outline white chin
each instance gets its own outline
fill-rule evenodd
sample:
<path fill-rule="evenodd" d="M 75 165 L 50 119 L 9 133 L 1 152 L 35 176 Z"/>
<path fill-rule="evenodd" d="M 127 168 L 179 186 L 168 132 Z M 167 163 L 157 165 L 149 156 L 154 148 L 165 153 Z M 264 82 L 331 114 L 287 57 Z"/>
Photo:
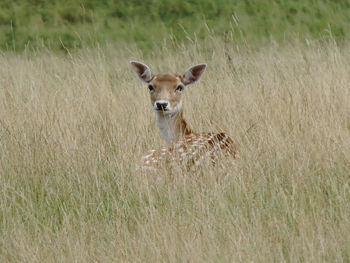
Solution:
<path fill-rule="evenodd" d="M 155 112 L 165 115 L 172 114 L 176 113 L 177 111 L 173 109 L 172 110 L 168 109 L 166 110 L 162 110 L 154 109 Z"/>
<path fill-rule="evenodd" d="M 159 113 L 166 114 L 171 113 L 171 111 L 169 110 L 162 110 L 154 109 L 154 111 Z"/>

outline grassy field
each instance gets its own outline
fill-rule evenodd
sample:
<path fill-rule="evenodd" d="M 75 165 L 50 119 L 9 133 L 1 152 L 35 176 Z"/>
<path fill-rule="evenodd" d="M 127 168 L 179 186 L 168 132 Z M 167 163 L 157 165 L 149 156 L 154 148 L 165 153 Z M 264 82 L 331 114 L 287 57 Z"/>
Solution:
<path fill-rule="evenodd" d="M 1 0 L 0 5 L 0 49 L 20 52 L 26 49 L 40 48 L 44 45 L 55 51 L 100 45 L 106 43 L 134 43 L 145 51 L 157 47 L 170 39 L 175 39 L 180 42 L 186 42 L 188 36 L 207 40 L 208 30 L 218 36 L 233 34 L 237 42 L 247 40 L 258 45 L 270 38 L 279 40 L 309 37 L 318 38 L 324 35 L 331 35 L 339 41 L 350 38 L 350 2 L 346 0 L 295 0 L 291 1 L 271 0 L 251 0 L 247 1 L 233 0 L 194 0 L 188 1 L 178 0 L 33 0 Z"/>
<path fill-rule="evenodd" d="M 227 43 L 212 37 L 205 43 L 193 43 L 176 49 L 163 47 L 150 58 L 143 56 L 140 50 L 132 48 L 83 49 L 67 56 L 61 56 L 50 51 L 19 54 L 0 54 L 0 262 L 350 262 L 350 256 L 350 50 L 349 45 L 339 46 L 333 41 L 280 44 L 273 42 L 259 49 Z M 146 62 L 155 72 L 172 71 L 180 73 L 195 63 L 207 62 L 209 66 L 202 80 L 187 90 L 185 96 L 185 116 L 196 131 L 226 131 L 239 145 L 240 158 L 235 171 L 222 165 L 199 170 L 197 174 L 179 173 L 165 170 L 158 174 L 143 174 L 135 170 L 135 165 L 143 153 L 162 144 L 150 105 L 147 90 L 131 71 L 129 61 L 133 59 Z"/>

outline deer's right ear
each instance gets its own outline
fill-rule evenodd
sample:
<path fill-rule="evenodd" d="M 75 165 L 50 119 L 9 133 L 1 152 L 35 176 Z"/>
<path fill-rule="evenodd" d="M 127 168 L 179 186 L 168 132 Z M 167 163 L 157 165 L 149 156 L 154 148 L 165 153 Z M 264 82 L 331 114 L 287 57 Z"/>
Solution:
<path fill-rule="evenodd" d="M 132 67 L 140 79 L 145 82 L 148 83 L 153 79 L 153 76 L 149 67 L 146 65 L 142 63 L 134 61 L 129 62 L 131 63 Z"/>
<path fill-rule="evenodd" d="M 204 72 L 207 66 L 207 64 L 199 64 L 188 69 L 183 76 L 183 83 L 186 85 L 188 85 L 198 81 Z"/>

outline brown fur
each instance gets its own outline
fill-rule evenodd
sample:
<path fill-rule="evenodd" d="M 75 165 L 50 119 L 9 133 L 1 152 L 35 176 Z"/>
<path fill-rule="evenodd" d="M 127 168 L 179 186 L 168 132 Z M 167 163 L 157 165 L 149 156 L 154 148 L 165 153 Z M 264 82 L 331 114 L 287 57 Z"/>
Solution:
<path fill-rule="evenodd" d="M 150 93 L 151 100 L 152 106 L 156 100 L 165 100 L 169 101 L 172 107 L 176 107 L 176 106 L 181 100 L 181 98 L 182 92 L 176 92 L 176 89 L 178 85 L 183 84 L 179 75 L 165 73 L 167 74 L 159 74 L 154 77 L 150 82 L 150 84 L 154 86 L 154 91 Z"/>
<path fill-rule="evenodd" d="M 197 81 L 205 70 L 206 65 L 202 64 L 192 67 L 182 76 L 177 74 L 165 73 L 153 76 L 149 68 L 144 64 L 137 62 L 132 62 L 132 65 L 136 68 L 136 72 L 141 79 L 149 84 L 151 102 L 158 115 L 157 116 L 158 125 L 165 139 L 169 146 L 158 150 L 153 150 L 147 153 L 142 159 L 142 167 L 157 169 L 166 163 L 175 164 L 181 164 L 187 167 L 200 164 L 204 159 L 209 158 L 213 164 L 222 156 L 229 156 L 234 159 L 236 158 L 236 150 L 232 139 L 224 133 L 195 133 L 189 126 L 183 117 L 182 104 L 182 95 L 184 87 Z M 167 108 L 155 107 L 156 104 L 162 105 L 165 101 L 167 104 Z"/>
<path fill-rule="evenodd" d="M 143 168 L 157 169 L 166 164 L 171 165 L 169 167 L 181 165 L 187 169 L 192 169 L 209 159 L 214 166 L 218 162 L 219 158 L 226 157 L 236 159 L 236 148 L 231 138 L 224 133 L 214 134 L 216 133 L 192 133 L 185 136 L 170 147 L 165 147 L 158 150 L 150 150 L 141 160 Z"/>

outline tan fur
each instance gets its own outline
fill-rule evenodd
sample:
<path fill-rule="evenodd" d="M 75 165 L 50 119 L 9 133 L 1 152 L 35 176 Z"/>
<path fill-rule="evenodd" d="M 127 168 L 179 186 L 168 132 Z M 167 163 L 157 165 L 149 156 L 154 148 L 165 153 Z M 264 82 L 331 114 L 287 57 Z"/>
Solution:
<path fill-rule="evenodd" d="M 236 159 L 237 154 L 234 143 L 230 137 L 224 133 L 214 134 L 216 133 L 192 133 L 185 136 L 170 147 L 165 147 L 158 150 L 151 150 L 141 158 L 142 165 L 141 163 L 142 168 L 157 170 L 167 163 L 170 167 L 181 166 L 187 169 L 193 169 L 200 165 L 204 162 L 209 161 L 213 164 L 217 164 L 218 158 L 229 158 Z"/>
<path fill-rule="evenodd" d="M 171 74 L 158 74 L 152 79 L 150 83 L 155 88 L 154 92 L 150 92 L 150 94 L 152 105 L 158 100 L 166 100 L 170 102 L 172 108 L 176 107 L 176 106 L 179 102 L 180 104 L 182 92 L 176 92 L 176 89 L 178 85 L 182 84 L 181 79 L 179 75 Z"/>
<path fill-rule="evenodd" d="M 159 127 L 164 139 L 168 146 L 158 150 L 152 150 L 143 156 L 141 168 L 158 169 L 168 162 L 171 166 L 178 165 L 188 168 L 194 167 L 209 159 L 211 163 L 216 163 L 220 157 L 236 159 L 236 150 L 232 139 L 224 133 L 195 133 L 189 126 L 183 117 L 182 102 L 182 95 L 184 87 L 197 81 L 204 71 L 206 64 L 201 64 L 190 68 L 183 76 L 169 73 L 155 75 L 148 79 L 151 73 L 149 68 L 144 64 L 137 62 L 132 62 L 132 66 L 136 67 L 136 72 L 142 80 L 145 75 L 142 73 L 147 72 L 147 77 L 145 82 L 149 83 L 150 95 L 152 106 L 156 113 L 158 127 Z M 167 103 L 167 107 L 163 109 L 157 108 L 157 103 Z"/>

